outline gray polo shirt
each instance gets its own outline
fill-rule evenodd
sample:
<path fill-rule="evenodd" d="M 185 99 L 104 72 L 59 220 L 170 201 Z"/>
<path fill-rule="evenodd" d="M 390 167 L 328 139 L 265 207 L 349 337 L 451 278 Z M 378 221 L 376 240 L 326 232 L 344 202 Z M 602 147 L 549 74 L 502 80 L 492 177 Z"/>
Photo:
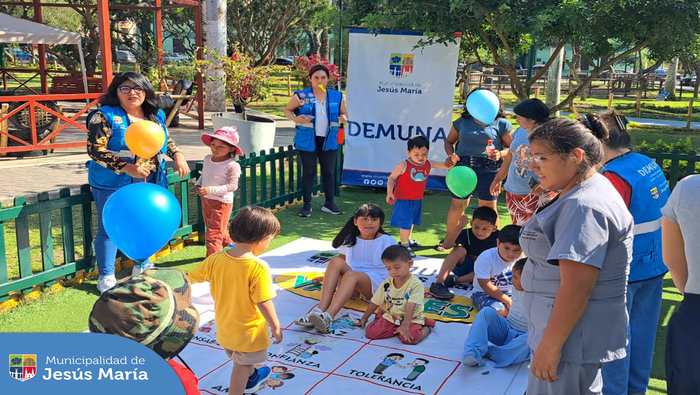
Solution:
<path fill-rule="evenodd" d="M 600 269 L 586 309 L 562 348 L 562 361 L 574 363 L 600 363 L 622 358 L 626 355 L 625 346 L 627 339 L 627 314 L 625 304 L 627 276 L 632 257 L 633 219 L 619 194 L 608 180 L 600 174 L 596 174 L 575 187 L 533 216 L 522 229 L 520 243 L 529 259 L 522 273 L 523 306 L 529 317 L 529 343 L 532 350 L 536 350 L 540 343 L 549 319 L 561 279 L 558 263 L 559 258 L 584 263 Z"/>

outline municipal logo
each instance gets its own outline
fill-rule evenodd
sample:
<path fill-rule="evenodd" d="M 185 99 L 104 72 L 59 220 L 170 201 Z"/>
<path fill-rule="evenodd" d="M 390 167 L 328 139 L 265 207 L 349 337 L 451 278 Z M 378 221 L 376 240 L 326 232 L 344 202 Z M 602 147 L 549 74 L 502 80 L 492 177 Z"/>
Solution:
<path fill-rule="evenodd" d="M 394 53 L 390 55 L 390 61 L 389 68 L 390 74 L 398 78 L 403 78 L 407 77 L 412 74 L 414 67 L 414 54 Z"/>
<path fill-rule="evenodd" d="M 660 195 L 657 187 L 653 187 L 650 191 L 652 199 L 658 199 Z"/>
<path fill-rule="evenodd" d="M 11 377 L 23 382 L 32 378 L 36 375 L 37 365 L 37 358 L 36 354 L 9 354 L 9 372 Z"/>

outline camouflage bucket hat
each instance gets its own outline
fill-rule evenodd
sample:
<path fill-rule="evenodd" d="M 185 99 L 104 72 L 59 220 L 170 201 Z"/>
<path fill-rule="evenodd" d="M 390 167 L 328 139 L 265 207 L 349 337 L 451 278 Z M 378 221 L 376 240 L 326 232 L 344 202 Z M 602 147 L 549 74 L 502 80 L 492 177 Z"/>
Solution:
<path fill-rule="evenodd" d="M 104 292 L 94 305 L 89 318 L 89 328 L 91 332 L 113 334 L 134 340 L 152 349 L 166 360 L 176 356 L 191 340 L 198 328 L 199 314 L 192 304 L 189 280 L 185 273 L 176 268 L 159 268 L 145 271 L 141 275 L 126 277 L 114 287 Z"/>

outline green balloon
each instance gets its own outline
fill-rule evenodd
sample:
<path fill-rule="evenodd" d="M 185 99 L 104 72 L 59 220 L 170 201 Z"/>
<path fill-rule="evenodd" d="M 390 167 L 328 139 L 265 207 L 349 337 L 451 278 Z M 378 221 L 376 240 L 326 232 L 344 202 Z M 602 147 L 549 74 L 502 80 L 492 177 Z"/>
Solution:
<path fill-rule="evenodd" d="M 477 176 L 474 170 L 466 166 L 457 166 L 448 171 L 446 178 L 446 185 L 453 194 L 462 198 L 465 198 L 470 195 L 477 185 Z"/>

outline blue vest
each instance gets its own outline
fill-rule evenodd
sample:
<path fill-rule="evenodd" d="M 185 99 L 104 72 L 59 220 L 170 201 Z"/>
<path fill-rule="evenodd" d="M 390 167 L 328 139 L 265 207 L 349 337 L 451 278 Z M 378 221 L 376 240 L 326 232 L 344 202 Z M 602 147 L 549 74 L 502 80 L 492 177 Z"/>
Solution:
<path fill-rule="evenodd" d="M 315 110 L 316 100 L 312 88 L 308 88 L 294 93 L 305 103 L 294 111 L 295 115 L 310 115 L 314 117 L 310 123 L 296 125 L 296 133 L 294 137 L 294 144 L 297 149 L 303 151 L 315 151 L 316 147 L 315 140 L 315 114 Z M 334 150 L 338 149 L 337 136 L 339 125 L 339 115 L 342 98 L 342 92 L 327 88 L 326 112 L 329 119 L 329 126 L 325 138 L 323 147 L 323 151 Z"/>
<path fill-rule="evenodd" d="M 98 111 L 102 113 L 110 127 L 112 133 L 107 145 L 107 149 L 114 154 L 118 156 L 127 163 L 134 164 L 134 155 L 129 149 L 125 142 L 124 138 L 126 130 L 130 124 L 128 116 L 124 109 L 119 106 L 103 106 L 98 110 L 94 111 L 88 115 L 86 122 L 89 124 L 91 117 Z M 124 172 L 119 174 L 91 160 L 86 163 L 88 170 L 88 180 L 90 185 L 97 188 L 109 190 L 114 190 L 134 182 L 133 178 Z M 168 186 L 167 177 L 165 171 L 165 161 L 162 155 L 167 152 L 168 133 L 165 124 L 166 117 L 162 110 L 158 110 L 157 116 L 158 122 L 162 127 L 165 134 L 165 142 L 158 155 L 158 166 L 155 172 L 150 174 L 146 181 L 151 182 L 164 186 Z"/>
<path fill-rule="evenodd" d="M 666 203 L 670 194 L 669 186 L 661 169 L 653 160 L 646 156 L 638 153 L 631 152 L 612 160 L 605 165 L 601 172 L 613 172 L 630 184 L 632 190 L 629 210 L 633 217 L 635 223 L 634 227 L 633 258 L 630 268 L 629 282 L 644 280 L 664 274 L 668 271 L 662 260 L 661 241 L 661 224 L 662 218 L 661 209 Z"/>

